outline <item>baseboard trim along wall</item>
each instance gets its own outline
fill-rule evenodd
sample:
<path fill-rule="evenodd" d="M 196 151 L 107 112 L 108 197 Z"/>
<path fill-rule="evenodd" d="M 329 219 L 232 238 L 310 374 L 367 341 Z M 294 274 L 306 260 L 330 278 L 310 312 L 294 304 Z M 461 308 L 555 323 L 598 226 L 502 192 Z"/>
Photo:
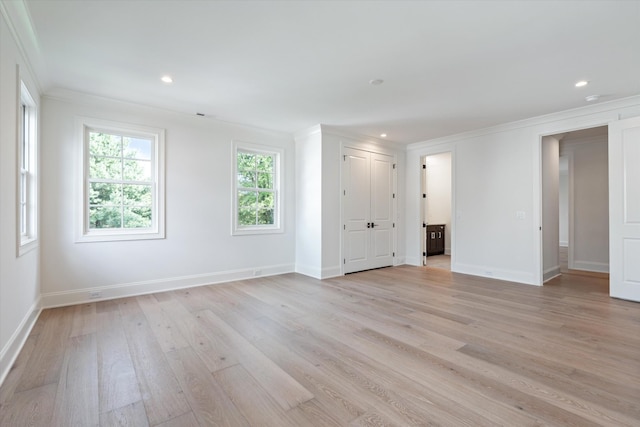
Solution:
<path fill-rule="evenodd" d="M 255 267 L 250 269 L 234 270 L 178 277 L 121 284 L 98 287 L 69 291 L 45 293 L 41 294 L 41 304 L 43 308 L 50 308 L 133 296 L 200 286 L 282 274 L 294 272 L 294 264 L 284 264 L 271 266 Z"/>
<path fill-rule="evenodd" d="M 609 273 L 609 264 L 605 263 L 585 261 L 574 260 L 572 267 L 572 269 L 579 270 L 604 273 Z"/>
<path fill-rule="evenodd" d="M 548 269 L 543 272 L 543 280 L 545 283 L 552 279 L 561 275 L 561 268 L 558 264 L 558 266 L 555 266 Z"/>
<path fill-rule="evenodd" d="M 41 311 L 40 307 L 41 303 L 38 299 L 28 311 L 22 321 L 0 353 L 0 386 L 2 385 L 24 345 L 39 316 Z"/>
<path fill-rule="evenodd" d="M 539 284 L 535 283 L 535 279 L 532 273 L 523 271 L 497 269 L 492 267 L 456 263 L 451 267 L 452 272 L 467 274 L 483 277 L 520 283 L 525 284 L 540 286 Z"/>

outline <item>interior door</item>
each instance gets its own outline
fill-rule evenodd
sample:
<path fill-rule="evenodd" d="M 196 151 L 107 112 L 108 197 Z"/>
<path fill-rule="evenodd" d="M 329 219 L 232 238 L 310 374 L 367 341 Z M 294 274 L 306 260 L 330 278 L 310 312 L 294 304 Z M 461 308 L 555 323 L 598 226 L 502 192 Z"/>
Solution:
<path fill-rule="evenodd" d="M 376 268 L 393 265 L 393 158 L 387 155 L 371 153 L 371 251 L 370 268 Z"/>
<path fill-rule="evenodd" d="M 391 156 L 353 149 L 344 149 L 343 172 L 344 206 L 344 230 L 343 234 L 344 250 L 344 273 L 347 273 L 393 265 L 393 197 L 393 160 Z"/>
<path fill-rule="evenodd" d="M 640 146 L 640 117 L 630 118 L 609 124 L 609 159 L 610 253 L 610 295 L 614 297 L 636 301 L 640 302 Z"/>
<path fill-rule="evenodd" d="M 359 271 L 369 269 L 370 227 L 370 212 L 371 208 L 370 197 L 370 153 L 361 150 L 345 149 L 343 165 L 344 213 L 344 273 Z"/>

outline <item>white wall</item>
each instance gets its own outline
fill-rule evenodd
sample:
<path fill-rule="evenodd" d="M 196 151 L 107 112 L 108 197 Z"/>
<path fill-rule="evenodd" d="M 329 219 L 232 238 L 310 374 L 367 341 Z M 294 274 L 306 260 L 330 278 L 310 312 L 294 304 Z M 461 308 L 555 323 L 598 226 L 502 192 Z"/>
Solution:
<path fill-rule="evenodd" d="M 559 218 L 559 213 L 560 209 L 559 202 L 559 164 L 560 142 L 558 137 L 552 136 L 545 136 L 542 140 L 542 222 L 543 244 L 543 277 L 545 281 L 550 279 L 560 274 L 559 241 L 560 243 Z"/>
<path fill-rule="evenodd" d="M 38 267 L 39 259 L 39 247 L 18 257 L 17 252 L 17 220 L 16 216 L 17 202 L 17 112 L 19 101 L 18 78 L 24 80 L 30 93 L 39 106 L 40 100 L 38 88 L 29 71 L 29 66 L 22 55 L 12 32 L 12 28 L 2 12 L 0 16 L 0 207 L 0 385 L 9 370 L 38 314 L 38 305 L 40 292 Z M 16 67 L 20 66 L 20 77 Z"/>
<path fill-rule="evenodd" d="M 445 254 L 451 254 L 451 152 L 446 152 L 438 154 L 427 156 L 426 161 L 426 195 L 427 193 L 426 222 L 429 224 L 445 224 Z"/>
<path fill-rule="evenodd" d="M 249 277 L 293 271 L 295 256 L 295 217 L 294 144 L 291 136 L 221 122 L 211 119 L 168 112 L 136 105 L 65 92 L 42 98 L 43 151 L 42 186 L 43 241 L 41 262 L 43 302 L 45 306 L 73 303 L 87 299 L 89 289 L 100 289 L 104 298 Z M 166 129 L 166 239 L 141 241 L 76 243 L 74 217 L 80 183 L 76 171 L 80 161 L 81 144 L 75 122 L 76 116 L 85 116 Z M 232 139 L 285 149 L 282 169 L 284 233 L 247 236 L 231 236 Z"/>
<path fill-rule="evenodd" d="M 569 252 L 569 267 L 573 269 L 601 272 L 609 272 L 609 232 L 608 155 L 607 134 L 585 138 L 574 138 L 570 132 L 562 139 L 562 151 L 571 157 L 570 169 L 572 187 L 569 193 L 571 198 L 570 203 L 572 207 L 569 220 L 572 231 Z"/>
<path fill-rule="evenodd" d="M 453 151 L 454 225 L 452 267 L 453 271 L 538 285 L 542 284 L 541 232 L 542 199 L 541 178 L 541 137 L 583 128 L 603 125 L 621 119 L 640 115 L 640 96 L 599 104 L 467 133 L 409 145 L 407 151 L 406 186 L 407 190 L 406 213 L 406 243 L 407 263 L 420 266 L 420 229 L 421 223 L 419 194 L 421 157 L 436 152 Z"/>
<path fill-rule="evenodd" d="M 314 127 L 295 136 L 295 155 L 296 161 L 295 170 L 296 192 L 296 231 L 295 266 L 296 272 L 318 278 L 322 277 L 322 149 L 322 138 L 320 126 Z"/>

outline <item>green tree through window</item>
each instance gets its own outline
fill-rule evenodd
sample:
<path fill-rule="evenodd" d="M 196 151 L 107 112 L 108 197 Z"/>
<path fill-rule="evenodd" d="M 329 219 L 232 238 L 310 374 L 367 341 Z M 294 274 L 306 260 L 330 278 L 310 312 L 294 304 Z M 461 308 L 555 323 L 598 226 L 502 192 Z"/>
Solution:
<path fill-rule="evenodd" d="M 89 131 L 89 162 L 88 189 L 89 229 L 144 229 L 152 226 L 153 186 L 151 156 L 152 140 L 94 131 Z"/>
<path fill-rule="evenodd" d="M 274 183 L 275 177 L 275 156 L 271 154 L 263 154 L 249 151 L 237 150 L 237 184 L 238 224 L 239 228 L 245 226 L 275 225 L 275 187 Z"/>

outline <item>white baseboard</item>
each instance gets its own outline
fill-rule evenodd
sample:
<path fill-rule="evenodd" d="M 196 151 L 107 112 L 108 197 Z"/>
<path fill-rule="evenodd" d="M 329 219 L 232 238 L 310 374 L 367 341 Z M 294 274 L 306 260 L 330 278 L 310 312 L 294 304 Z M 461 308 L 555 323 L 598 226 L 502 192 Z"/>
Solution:
<path fill-rule="evenodd" d="M 543 282 L 546 282 L 552 279 L 561 275 L 561 269 L 559 265 L 546 269 L 543 273 Z"/>
<path fill-rule="evenodd" d="M 50 308 L 112 299 L 180 289 L 247 279 L 289 273 L 294 272 L 294 266 L 290 264 L 258 267 L 248 269 L 234 270 L 187 276 L 120 284 L 69 291 L 45 293 L 41 295 L 42 308 Z M 92 293 L 100 293 L 100 297 L 94 298 L 88 297 Z"/>
<path fill-rule="evenodd" d="M 607 263 L 594 262 L 574 260 L 574 262 L 570 269 L 579 270 L 594 272 L 609 273 L 609 264 Z"/>
<path fill-rule="evenodd" d="M 396 257 L 394 260 L 394 266 L 402 265 L 406 264 L 406 257 L 402 256 L 403 257 Z"/>
<path fill-rule="evenodd" d="M 0 352 L 0 386 L 2 385 L 24 345 L 41 311 L 40 304 L 40 299 L 37 299 L 28 311 L 18 327 L 14 332 L 8 342 Z"/>
<path fill-rule="evenodd" d="M 326 279 L 334 277 L 342 276 L 341 266 L 335 266 L 333 267 L 323 268 L 321 274 L 321 279 Z"/>
<path fill-rule="evenodd" d="M 445 255 L 449 255 L 450 257 L 451 253 L 451 249 L 449 248 L 445 248 Z"/>
<path fill-rule="evenodd" d="M 421 257 L 411 256 L 407 256 L 405 260 L 405 264 L 415 266 L 422 266 L 422 259 Z"/>
<path fill-rule="evenodd" d="M 322 273 L 321 269 L 314 267 L 309 266 L 300 264 L 296 264 L 295 267 L 295 272 L 301 274 L 318 279 L 322 279 Z"/>
<path fill-rule="evenodd" d="M 497 269 L 492 267 L 456 263 L 451 266 L 451 272 L 460 273 L 489 278 L 514 282 L 530 285 L 540 286 L 535 282 L 533 273 L 521 271 Z"/>

